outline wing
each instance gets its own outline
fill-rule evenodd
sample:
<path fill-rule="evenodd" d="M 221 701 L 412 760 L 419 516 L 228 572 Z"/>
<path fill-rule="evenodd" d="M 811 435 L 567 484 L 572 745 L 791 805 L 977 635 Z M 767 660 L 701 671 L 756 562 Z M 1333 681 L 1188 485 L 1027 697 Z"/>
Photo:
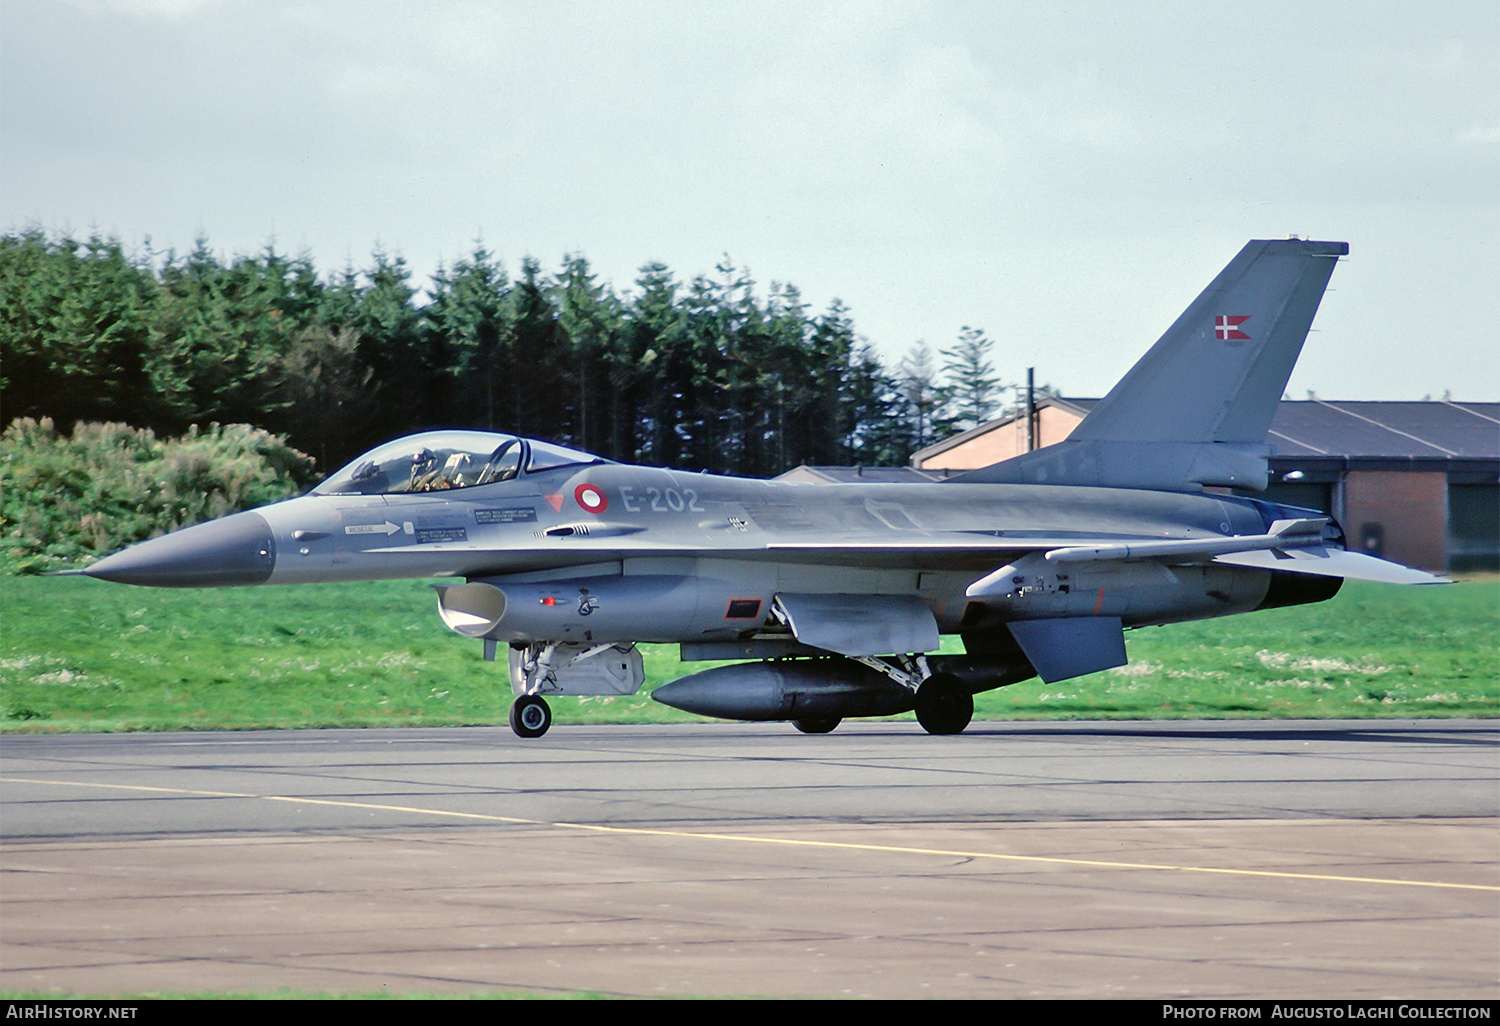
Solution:
<path fill-rule="evenodd" d="M 1161 541 L 1148 539 L 1092 545 L 1072 544 L 1044 550 L 1042 559 L 1055 565 L 1136 561 L 1158 561 L 1181 564 L 1209 562 L 1322 576 L 1404 584 L 1450 584 L 1449 579 L 1328 544 L 1323 532 L 1326 517 L 1275 521 L 1266 534 Z M 972 583 L 965 593 L 971 598 L 981 599 L 1005 593 L 1016 568 L 1009 564 Z"/>

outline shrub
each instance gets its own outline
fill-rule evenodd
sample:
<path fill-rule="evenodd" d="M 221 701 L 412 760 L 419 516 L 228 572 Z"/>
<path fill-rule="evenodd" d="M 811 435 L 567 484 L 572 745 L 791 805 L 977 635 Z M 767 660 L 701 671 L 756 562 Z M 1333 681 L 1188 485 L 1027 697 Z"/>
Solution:
<path fill-rule="evenodd" d="M 286 498 L 305 489 L 313 478 L 313 461 L 278 437 L 244 424 L 194 426 L 183 438 L 159 439 L 153 432 L 115 423 L 78 423 L 69 438 L 56 430 L 51 419 L 27 419 L 15 420 L 0 436 L 0 572 L 37 573 L 71 564 L 85 565 L 126 545 L 197 522 Z"/>

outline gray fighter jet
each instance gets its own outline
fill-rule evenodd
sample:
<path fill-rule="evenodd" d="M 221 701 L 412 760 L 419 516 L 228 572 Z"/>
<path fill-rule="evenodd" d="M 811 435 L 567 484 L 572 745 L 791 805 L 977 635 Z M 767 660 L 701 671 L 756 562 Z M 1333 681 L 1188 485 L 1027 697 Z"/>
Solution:
<path fill-rule="evenodd" d="M 1327 600 L 1347 578 L 1431 584 L 1443 579 L 1345 549 L 1342 529 L 1321 512 L 1229 495 L 1226 489 L 1263 490 L 1268 480 L 1266 431 L 1344 244 L 1290 239 L 1249 243 L 1064 442 L 938 483 L 811 486 L 628 466 L 541 441 L 470 431 L 431 432 L 383 444 L 336 473 L 305 496 L 182 530 L 111 555 L 83 571 L 103 580 L 163 587 L 207 587 L 403 578 L 462 578 L 435 585 L 440 617 L 457 634 L 480 640 L 490 661 L 504 645 L 514 699 L 509 722 L 522 738 L 545 734 L 552 720 L 545 695 L 635 694 L 645 679 L 638 642 L 679 643 L 683 661 L 738 660 L 660 686 L 652 697 L 692 713 L 745 720 L 789 720 L 809 734 L 832 730 L 842 718 L 914 711 L 931 734 L 959 733 L 972 718 L 973 694 L 1038 675 L 1050 683 L 1126 663 L 1125 629 Z M 959 634 L 966 654 L 936 654 L 942 634 Z"/>

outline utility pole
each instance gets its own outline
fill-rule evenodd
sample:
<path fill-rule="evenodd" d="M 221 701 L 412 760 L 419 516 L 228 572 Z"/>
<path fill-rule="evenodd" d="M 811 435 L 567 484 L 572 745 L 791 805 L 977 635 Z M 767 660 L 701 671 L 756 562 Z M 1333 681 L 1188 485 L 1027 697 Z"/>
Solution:
<path fill-rule="evenodd" d="M 1036 450 L 1036 424 L 1035 420 L 1036 412 L 1034 394 L 1034 367 L 1029 367 L 1027 371 L 1026 386 L 1026 451 L 1030 452 Z"/>

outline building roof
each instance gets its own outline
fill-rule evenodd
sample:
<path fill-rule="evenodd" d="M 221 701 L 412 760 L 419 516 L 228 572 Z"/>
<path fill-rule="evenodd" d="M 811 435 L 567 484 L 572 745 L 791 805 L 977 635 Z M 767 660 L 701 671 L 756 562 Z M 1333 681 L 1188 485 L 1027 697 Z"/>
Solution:
<path fill-rule="evenodd" d="M 1281 456 L 1398 457 L 1425 457 L 1469 459 L 1500 458 L 1500 403 L 1459 403 L 1447 401 L 1386 402 L 1382 401 L 1331 401 L 1315 399 L 1280 402 L 1267 440 Z"/>
<path fill-rule="evenodd" d="M 1025 410 L 1017 410 L 935 443 L 914 453 L 910 461 L 915 465 L 999 428 L 1013 423 L 1023 417 Z M 1049 396 L 1038 399 L 1035 404 L 1036 408 L 1053 407 L 1074 413 L 1081 418 L 1098 403 L 1100 399 L 1083 399 Z"/>
<path fill-rule="evenodd" d="M 835 483 L 924 483 L 939 480 L 949 474 L 943 471 L 925 471 L 912 467 L 813 466 L 801 465 L 778 476 L 773 480 L 822 484 Z"/>
<path fill-rule="evenodd" d="M 1500 459 L 1500 403 L 1437 401 L 1334 401 L 1316 399 L 1280 401 L 1266 440 L 1280 457 L 1317 456 L 1362 459 L 1399 458 Z M 914 455 L 913 462 L 928 459 L 1013 422 L 1023 414 L 1016 412 L 942 441 Z M 1101 400 L 1049 397 L 1038 401 L 1037 407 L 1056 407 L 1083 417 Z"/>

